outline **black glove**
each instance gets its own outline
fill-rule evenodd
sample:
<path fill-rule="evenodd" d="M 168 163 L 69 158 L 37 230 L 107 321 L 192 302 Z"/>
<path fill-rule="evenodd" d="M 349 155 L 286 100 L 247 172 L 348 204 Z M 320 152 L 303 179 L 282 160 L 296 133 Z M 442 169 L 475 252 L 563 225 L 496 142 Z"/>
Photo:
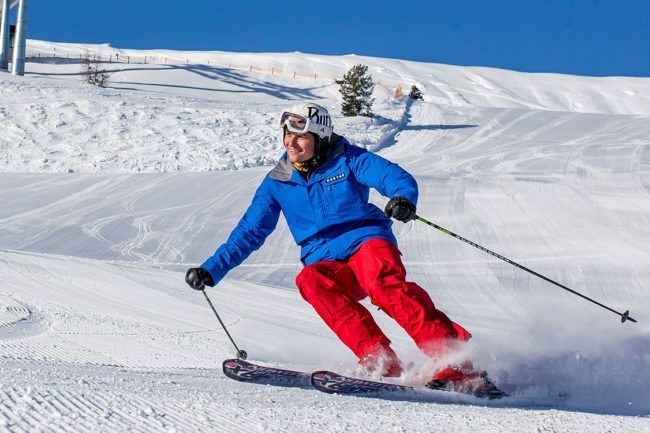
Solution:
<path fill-rule="evenodd" d="M 402 222 L 407 222 L 415 219 L 416 213 L 416 206 L 407 199 L 403 197 L 398 195 L 393 197 L 387 204 L 385 209 L 385 213 L 388 218 L 394 218 Z"/>
<path fill-rule="evenodd" d="M 204 290 L 206 285 L 211 287 L 214 286 L 214 281 L 209 272 L 204 269 L 199 267 L 200 268 L 190 268 L 187 272 L 185 278 L 186 283 L 192 288 L 196 290 Z"/>

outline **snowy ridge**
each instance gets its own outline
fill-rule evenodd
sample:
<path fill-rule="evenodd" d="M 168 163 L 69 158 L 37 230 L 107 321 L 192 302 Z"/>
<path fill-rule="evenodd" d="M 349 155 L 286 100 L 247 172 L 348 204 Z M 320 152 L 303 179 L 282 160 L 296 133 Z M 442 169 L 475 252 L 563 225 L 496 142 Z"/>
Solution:
<path fill-rule="evenodd" d="M 376 119 L 341 118 L 335 85 L 198 65 L 113 64 L 113 86 L 102 90 L 79 83 L 79 63 L 63 59 L 29 62 L 25 79 L 0 74 L 0 340 L 0 431 L 410 431 L 567 431 L 650 430 L 650 292 L 650 194 L 650 78 L 594 78 L 458 67 L 352 56 L 320 56 L 297 53 L 185 53 L 156 50 L 146 54 L 288 68 L 338 76 L 355 62 L 367 63 L 376 81 L 419 85 L 426 101 L 394 100 L 391 88 L 376 87 Z M 422 224 L 394 225 L 410 278 L 429 290 L 437 306 L 472 332 L 471 355 L 513 397 L 493 404 L 441 394 L 417 402 L 326 396 L 314 392 L 237 383 L 222 377 L 220 364 L 235 352 L 201 295 L 184 286 L 183 271 L 203 261 L 230 233 L 265 174 L 283 152 L 275 123 L 279 111 L 307 97 L 332 108 L 335 131 L 407 168 L 419 181 L 418 214 L 617 309 L 629 309 L 639 324 L 621 323 L 616 316 Z M 329 369 L 352 374 L 356 361 L 299 296 L 293 279 L 302 267 L 290 232 L 282 219 L 263 247 L 208 294 L 231 332 L 253 361 L 304 370 Z M 403 383 L 422 384 L 436 365 L 421 354 L 402 330 L 366 303 L 402 358 L 414 362 L 417 369 Z M 101 50 L 141 55 L 145 52 L 29 40 L 29 53 Z M 387 200 L 375 194 L 371 199 L 381 207 Z"/>
<path fill-rule="evenodd" d="M 333 110 L 338 125 L 357 143 L 371 148 L 392 139 L 405 113 L 405 105 L 391 101 L 394 89 L 378 85 L 375 94 L 379 117 L 373 120 L 340 118 L 338 104 L 338 87 L 334 83 L 233 70 L 213 65 L 215 60 L 223 65 L 239 63 L 339 77 L 353 64 L 361 62 L 368 65 L 375 81 L 403 85 L 406 92 L 413 83 L 423 91 L 426 101 L 467 111 L 477 107 L 492 107 L 584 113 L 650 115 L 650 78 L 596 78 L 549 74 L 529 74 L 485 68 L 471 68 L 355 56 L 324 56 L 295 53 L 256 54 L 118 50 L 104 45 L 59 44 L 30 40 L 27 54 L 51 53 L 76 56 L 84 53 L 163 56 L 180 59 L 192 58 L 195 63 L 165 64 L 129 64 L 109 62 L 104 66 L 111 74 L 109 89 L 98 89 L 87 86 L 80 87 L 82 63 L 78 58 L 32 58 L 27 67 L 28 76 L 55 79 L 42 86 L 42 80 L 27 81 L 6 77 L 1 90 L 0 124 L 5 132 L 0 139 L 0 170 L 4 172 L 151 172 L 229 170 L 275 163 L 280 151 L 273 114 L 297 100 L 317 100 Z M 75 98 L 67 98 L 72 87 Z"/>
<path fill-rule="evenodd" d="M 286 79 L 267 75 L 223 71 L 228 64 L 246 65 L 290 71 L 300 71 L 305 77 L 312 74 L 340 78 L 353 64 L 362 63 L 368 66 L 375 82 L 403 85 L 406 91 L 413 83 L 422 90 L 427 100 L 444 104 L 462 106 L 472 105 L 492 107 L 612 114 L 650 114 L 649 103 L 650 78 L 614 77 L 597 78 L 554 74 L 532 74 L 481 67 L 464 67 L 353 55 L 343 56 L 329 56 L 300 53 L 258 53 L 202 52 L 158 50 L 125 50 L 103 45 L 64 44 L 30 40 L 28 46 L 28 55 L 53 52 L 75 56 L 88 52 L 106 56 L 117 53 L 141 57 L 147 55 L 177 59 L 181 65 L 147 65 L 143 70 L 143 65 L 116 65 L 117 81 L 150 89 L 163 88 L 167 85 L 182 93 L 199 90 L 202 97 L 230 98 L 228 89 L 237 94 L 239 100 L 248 96 L 258 98 L 255 93 L 262 92 L 281 100 L 297 96 L 304 98 L 311 95 L 337 97 L 336 86 L 300 79 Z M 78 72 L 78 66 L 71 60 L 53 70 L 49 65 L 46 74 L 57 76 Z M 192 89 L 188 79 L 188 72 L 194 74 L 191 84 L 205 84 L 206 88 Z M 156 78 L 143 83 L 135 82 L 142 75 L 152 75 Z M 224 82 L 216 84 L 210 79 L 220 77 Z M 32 64 L 32 71 L 39 72 L 42 68 Z M 209 67 L 209 60 L 222 67 Z M 260 86 L 253 93 L 250 86 Z M 283 92 L 283 84 L 290 88 Z"/>

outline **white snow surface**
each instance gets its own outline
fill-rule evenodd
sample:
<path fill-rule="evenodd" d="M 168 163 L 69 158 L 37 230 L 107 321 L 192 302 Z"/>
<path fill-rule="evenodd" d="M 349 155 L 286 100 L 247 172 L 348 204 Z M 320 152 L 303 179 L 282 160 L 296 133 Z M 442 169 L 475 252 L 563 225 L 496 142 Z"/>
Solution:
<path fill-rule="evenodd" d="M 327 56 L 298 53 L 245 53 L 118 50 L 107 45 L 63 44 L 30 40 L 27 67 L 26 77 L 0 76 L 0 432 L 44 431 L 395 432 L 650 432 L 650 78 L 600 78 L 518 72 L 355 56 Z M 202 262 L 224 241 L 245 210 L 258 184 L 283 152 L 276 119 L 281 110 L 307 98 L 331 108 L 336 132 L 401 165 L 415 176 L 420 186 L 419 215 L 622 312 L 628 309 L 638 323 L 621 323 L 616 315 L 423 224 L 394 225 L 410 278 L 428 290 L 437 306 L 475 335 L 467 352 L 511 397 L 494 402 L 439 391 L 412 401 L 328 395 L 315 391 L 240 383 L 223 377 L 220 363 L 235 352 L 202 295 L 186 287 L 183 271 Z M 293 280 L 301 268 L 298 249 L 283 219 L 263 247 L 208 293 L 234 337 L 253 362 L 301 370 L 328 369 L 354 374 L 356 360 L 300 297 Z M 374 119 L 341 117 L 338 86 L 329 81 L 223 68 L 232 63 L 339 78 L 354 63 L 366 63 L 377 84 Z M 450 360 L 428 360 L 397 325 L 365 301 L 400 356 L 415 366 L 399 383 L 422 384 L 436 367 Z M 82 83 L 78 55 L 85 52 L 158 58 L 158 63 L 105 63 L 112 80 L 105 90 Z M 399 83 L 407 90 L 415 83 L 425 94 L 424 102 L 395 99 L 393 86 Z M 387 199 L 374 193 L 371 200 L 382 207 Z"/>

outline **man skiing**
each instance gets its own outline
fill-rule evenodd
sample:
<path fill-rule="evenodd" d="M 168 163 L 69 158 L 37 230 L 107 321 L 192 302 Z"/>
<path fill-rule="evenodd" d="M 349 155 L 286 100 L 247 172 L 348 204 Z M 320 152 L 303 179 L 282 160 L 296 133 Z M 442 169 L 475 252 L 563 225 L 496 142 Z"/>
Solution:
<path fill-rule="evenodd" d="M 358 302 L 366 297 L 403 327 L 422 351 L 432 357 L 437 358 L 454 352 L 472 335 L 435 307 L 427 292 L 415 283 L 406 281 L 406 274 L 392 229 L 391 217 L 406 223 L 415 218 L 418 191 L 415 179 L 399 166 L 375 154 L 349 143 L 345 138 L 334 133 L 330 116 L 325 107 L 312 103 L 298 104 L 281 114 L 279 125 L 282 129 L 286 153 L 262 181 L 248 209 L 224 244 L 199 267 L 187 270 L 186 281 L 192 288 L 200 290 L 218 283 L 225 275 L 261 246 L 275 228 L 282 210 L 296 243 L 301 247 L 301 260 L 305 267 L 295 279 L 301 295 L 347 347 L 358 357 L 360 366 L 367 371 L 387 377 L 397 377 L 403 373 L 403 365 L 391 347 L 389 338 L 381 331 L 369 311 Z M 490 382 L 475 371 L 469 361 L 460 366 L 451 366 L 436 372 L 429 385 L 436 388 L 471 391 Z M 368 202 L 370 187 L 390 199 L 384 211 Z"/>

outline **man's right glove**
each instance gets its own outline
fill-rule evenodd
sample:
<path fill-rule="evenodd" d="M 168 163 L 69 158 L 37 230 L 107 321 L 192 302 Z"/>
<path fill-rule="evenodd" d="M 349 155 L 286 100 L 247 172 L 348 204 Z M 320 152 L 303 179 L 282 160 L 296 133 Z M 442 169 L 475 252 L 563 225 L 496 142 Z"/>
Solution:
<path fill-rule="evenodd" d="M 200 268 L 190 268 L 187 272 L 185 278 L 186 283 L 192 288 L 196 290 L 204 290 L 206 285 L 211 287 L 214 286 L 214 281 L 209 272 L 204 269 L 199 267 Z"/>
<path fill-rule="evenodd" d="M 407 222 L 415 219 L 416 213 L 416 206 L 411 202 L 407 199 L 401 196 L 397 195 L 390 199 L 385 209 L 385 213 L 388 218 L 394 218 L 402 222 Z"/>

